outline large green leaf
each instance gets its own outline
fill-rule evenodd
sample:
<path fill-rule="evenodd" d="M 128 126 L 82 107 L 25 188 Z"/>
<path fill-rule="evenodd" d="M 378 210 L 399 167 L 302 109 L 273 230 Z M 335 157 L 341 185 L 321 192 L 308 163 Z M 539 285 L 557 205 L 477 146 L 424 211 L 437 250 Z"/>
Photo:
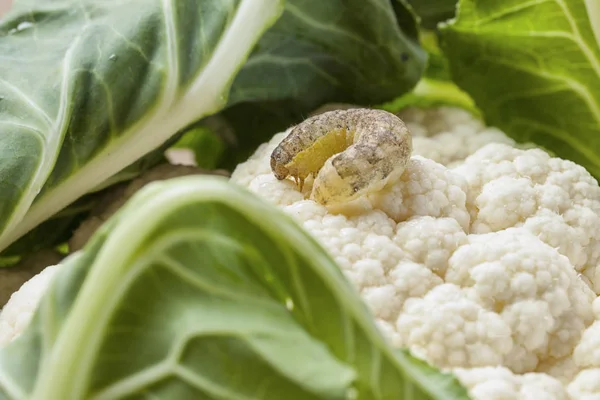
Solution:
<path fill-rule="evenodd" d="M 106 180 L 158 147 L 174 134 L 191 123 L 224 107 L 231 82 L 258 39 L 282 12 L 282 0 L 128 0 L 19 0 L 0 23 L 0 250 L 81 196 L 103 184 Z"/>
<path fill-rule="evenodd" d="M 417 30 L 413 16 L 403 4 L 395 0 L 287 0 L 283 16 L 267 31 L 234 81 L 227 109 L 223 114 L 239 139 L 236 157 L 229 157 L 225 166 L 230 167 L 246 159 L 259 144 L 267 140 L 274 134 L 304 119 L 312 111 L 325 103 L 342 102 L 369 106 L 391 100 L 408 91 L 417 83 L 425 67 L 426 53 L 420 48 L 416 34 Z"/>
<path fill-rule="evenodd" d="M 94 236 L 83 251 L 72 256 L 59 271 L 25 333 L 0 351 L 0 399 L 9 399 L 211 399 L 278 399 L 467 399 L 466 391 L 453 376 L 441 373 L 406 353 L 393 351 L 378 332 L 370 313 L 329 256 L 314 240 L 280 210 L 221 178 L 193 176 L 150 184 L 140 191 Z"/>
<path fill-rule="evenodd" d="M 447 56 L 453 78 L 474 100 L 483 113 L 488 123 L 497 126 L 519 141 L 535 143 L 549 149 L 561 157 L 572 160 L 584 166 L 596 177 L 600 177 L 600 3 L 596 0 L 554 0 L 550 1 L 492 0 L 461 0 L 456 19 L 442 29 L 442 48 Z"/>

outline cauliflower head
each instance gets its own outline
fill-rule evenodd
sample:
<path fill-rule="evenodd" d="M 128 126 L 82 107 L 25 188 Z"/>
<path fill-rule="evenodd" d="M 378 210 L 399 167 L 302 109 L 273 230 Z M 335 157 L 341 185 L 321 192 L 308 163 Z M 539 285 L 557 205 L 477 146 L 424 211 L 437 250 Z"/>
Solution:
<path fill-rule="evenodd" d="M 486 126 L 463 111 L 444 107 L 430 110 L 409 109 L 400 115 L 413 134 L 414 152 L 403 174 L 378 192 L 340 206 L 326 207 L 309 199 L 311 181 L 300 190 L 291 180 L 276 180 L 269 165 L 270 154 L 290 130 L 274 136 L 233 172 L 231 179 L 284 210 L 320 242 L 337 263 L 371 309 L 383 334 L 396 346 L 408 348 L 437 367 L 455 371 L 475 399 L 588 399 L 591 392 L 600 397 L 600 341 L 600 326 L 595 322 L 594 301 L 600 292 L 600 186 L 593 177 L 580 165 L 548 155 L 544 150 L 520 148 L 501 131 Z"/>
<path fill-rule="evenodd" d="M 383 335 L 395 346 L 409 348 L 414 354 L 445 370 L 455 373 L 475 400 L 600 400 L 600 185 L 582 166 L 551 156 L 539 148 L 522 149 L 502 132 L 487 126 L 464 111 L 446 107 L 425 110 L 407 109 L 399 114 L 413 134 L 413 154 L 403 173 L 380 190 L 342 205 L 325 206 L 309 199 L 312 183 L 309 177 L 301 189 L 290 179 L 278 180 L 272 173 L 269 156 L 291 130 L 277 134 L 234 170 L 231 180 L 282 209 L 315 237 L 330 254 L 370 308 Z M 20 334 L 57 267 L 49 267 L 16 291 L 0 316 L 0 346 Z M 72 240 L 83 244 L 100 222 L 91 219 Z M 111 200 L 98 214 L 101 221 L 122 203 Z M 128 197 L 135 188 L 116 197 Z"/>

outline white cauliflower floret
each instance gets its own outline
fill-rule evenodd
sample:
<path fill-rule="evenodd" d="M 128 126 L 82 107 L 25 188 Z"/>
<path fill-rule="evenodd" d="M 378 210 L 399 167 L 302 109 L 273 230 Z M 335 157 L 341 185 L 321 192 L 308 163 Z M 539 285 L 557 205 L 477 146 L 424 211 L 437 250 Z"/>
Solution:
<path fill-rule="evenodd" d="M 584 332 L 580 342 L 574 351 L 574 360 L 579 367 L 586 368 L 600 368 L 600 321 L 596 321 Z"/>
<path fill-rule="evenodd" d="M 480 148 L 490 143 L 501 143 L 514 146 L 515 142 L 498 129 L 485 126 L 481 120 L 477 119 L 466 111 L 448 107 L 440 107 L 438 108 L 425 109 L 409 108 L 401 111 L 397 114 L 405 121 L 413 136 L 413 154 L 427 158 L 447 166 L 457 165 Z"/>
<path fill-rule="evenodd" d="M 596 269 L 600 261 L 600 188 L 594 178 L 582 167 L 572 162 L 551 157 L 541 149 L 521 150 L 502 144 L 490 144 L 479 150 L 452 171 L 463 176 L 468 181 L 468 205 L 471 216 L 471 233 L 495 232 L 512 227 L 523 227 L 570 259 L 571 264 L 589 280 L 592 288 L 596 293 L 600 293 L 600 270 Z"/>
<path fill-rule="evenodd" d="M 457 248 L 467 243 L 467 235 L 457 221 L 451 218 L 435 218 L 428 216 L 424 217 L 415 217 L 403 223 L 398 224 L 395 237 L 393 239 L 397 246 L 404 250 L 411 260 L 423 264 L 430 270 L 444 279 L 449 259 Z"/>
<path fill-rule="evenodd" d="M 0 347 L 6 345 L 20 334 L 29 323 L 36 309 L 38 304 L 51 282 L 54 275 L 59 268 L 60 264 L 52 266 L 49 266 L 26 282 L 21 286 L 19 290 L 13 293 L 6 305 L 0 313 Z"/>
<path fill-rule="evenodd" d="M 539 364 L 535 372 L 544 373 L 558 380 L 565 385 L 566 385 L 580 372 L 581 368 L 579 368 L 573 359 L 572 353 L 562 359 L 549 359 Z"/>
<path fill-rule="evenodd" d="M 249 185 L 249 189 L 254 192 L 259 193 L 264 190 L 266 190 L 270 192 L 274 201 L 281 205 L 291 205 L 304 199 L 304 194 L 293 189 L 295 185 L 294 183 L 288 180 L 279 181 L 272 175 L 264 174 L 266 175 L 261 175 L 256 179 L 252 180 Z"/>
<path fill-rule="evenodd" d="M 539 359 L 563 357 L 570 353 L 579 341 L 582 332 L 593 319 L 591 303 L 595 296 L 574 270 L 568 259 L 523 228 L 513 228 L 495 233 L 469 236 L 470 244 L 460 247 L 450 258 L 445 281 L 470 289 L 469 294 L 488 309 L 499 313 L 511 329 L 515 347 L 503 364 L 518 372 L 533 371 Z"/>
<path fill-rule="evenodd" d="M 517 375 L 513 373 L 508 369 L 503 367 L 481 367 L 483 368 L 465 369 L 459 368 L 452 370 L 462 384 L 468 389 L 470 397 L 474 400 L 565 400 L 569 399 L 565 390 L 561 382 L 543 373 L 529 373 L 522 375 Z"/>
<path fill-rule="evenodd" d="M 571 400 L 596 400 L 600 399 L 600 368 L 596 368 L 594 369 L 588 369 L 581 371 L 567 387 L 567 391 Z"/>
<path fill-rule="evenodd" d="M 584 332 L 580 341 L 576 348 L 574 349 L 573 356 L 575 363 L 581 368 L 600 368 L 600 298 L 596 298 L 592 305 L 596 321 L 590 326 Z"/>
<path fill-rule="evenodd" d="M 496 231 L 514 226 L 519 223 L 524 215 L 530 215 L 536 211 L 537 205 L 535 198 L 535 193 L 528 179 L 521 178 L 517 179 L 508 177 L 501 177 L 484 185 L 480 194 L 475 201 L 475 205 L 478 209 L 478 214 L 477 227 L 474 231 L 480 233 Z"/>
<path fill-rule="evenodd" d="M 358 289 L 377 317 L 386 321 L 395 321 L 405 299 L 414 296 L 422 296 L 432 287 L 443 281 L 424 265 L 408 261 L 410 257 L 394 242 L 396 223 L 380 210 L 371 210 L 360 215 L 352 216 L 329 214 L 326 208 L 310 200 L 303 200 L 291 205 L 283 207 L 284 211 L 295 219 L 328 249 L 349 279 Z"/>
<path fill-rule="evenodd" d="M 396 324 L 399 341 L 393 344 L 400 346 L 406 346 L 417 351 L 421 355 L 436 366 L 444 367 L 483 366 L 500 364 L 512 348 L 511 329 L 497 313 L 485 309 L 482 305 L 471 299 L 460 287 L 450 284 L 444 284 L 434 288 L 421 298 L 414 298 L 407 300 Z"/>
<path fill-rule="evenodd" d="M 388 272 L 383 284 L 366 287 L 361 291 L 362 298 L 371 308 L 377 318 L 392 322 L 398 317 L 403 305 L 406 300 L 415 297 L 422 297 L 434 287 L 443 283 L 442 279 L 437 276 L 429 269 L 420 264 L 409 262 L 401 262 Z"/>
<path fill-rule="evenodd" d="M 411 217 L 416 216 L 449 217 L 457 221 L 464 229 L 468 229 L 469 223 L 469 214 L 466 207 L 466 182 L 459 176 L 453 173 L 442 165 L 416 155 L 409 162 L 404 173 L 396 183 L 369 197 L 372 207 L 383 211 L 397 222 L 404 221 Z"/>

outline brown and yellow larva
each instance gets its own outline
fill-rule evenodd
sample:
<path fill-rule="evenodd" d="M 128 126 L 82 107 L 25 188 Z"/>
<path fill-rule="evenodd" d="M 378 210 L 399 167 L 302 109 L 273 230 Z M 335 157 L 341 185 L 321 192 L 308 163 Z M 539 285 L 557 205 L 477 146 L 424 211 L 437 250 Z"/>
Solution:
<path fill-rule="evenodd" d="M 302 187 L 304 180 L 311 175 L 315 177 L 310 198 L 321 204 L 337 204 L 347 202 L 366 194 L 380 190 L 391 180 L 397 179 L 403 173 L 412 151 L 412 141 L 411 134 L 402 120 L 393 114 L 382 110 L 356 108 L 352 109 L 330 111 L 311 117 L 294 127 L 286 138 L 284 138 L 271 154 L 271 168 L 276 178 L 282 180 L 290 176 Z"/>

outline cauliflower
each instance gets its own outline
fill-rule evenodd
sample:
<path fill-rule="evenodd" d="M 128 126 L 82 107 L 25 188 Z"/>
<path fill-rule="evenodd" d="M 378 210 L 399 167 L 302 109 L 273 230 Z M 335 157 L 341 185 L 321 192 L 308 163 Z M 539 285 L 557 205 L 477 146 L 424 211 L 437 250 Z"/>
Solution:
<path fill-rule="evenodd" d="M 580 372 L 575 378 L 567 387 L 567 391 L 571 399 L 584 400 L 596 400 L 600 399 L 600 367 L 595 369 L 586 369 Z"/>
<path fill-rule="evenodd" d="M 587 328 L 583 334 L 580 342 L 576 347 L 573 354 L 573 360 L 576 366 L 583 368 L 567 386 L 567 390 L 572 399 L 591 400 L 600 399 L 600 297 L 594 300 L 593 305 L 593 310 L 595 317 L 594 323 Z"/>
<path fill-rule="evenodd" d="M 557 380 L 543 373 L 528 373 L 521 375 L 517 375 L 513 373 L 508 369 L 503 367 L 481 367 L 483 368 L 466 369 L 458 368 L 453 371 L 461 382 L 469 391 L 470 396 L 475 399 L 496 400 L 511 400 L 515 399 L 524 400 L 568 400 L 569 398 L 563 385 Z"/>
<path fill-rule="evenodd" d="M 381 189 L 342 205 L 327 206 L 309 199 L 312 183 L 310 177 L 300 189 L 291 179 L 277 180 L 270 167 L 270 155 L 290 130 L 275 135 L 234 171 L 230 180 L 281 208 L 309 232 L 332 256 L 373 313 L 380 331 L 396 347 L 408 347 L 414 354 L 445 370 L 455 373 L 476 400 L 512 399 L 519 400 L 577 400 L 600 399 L 600 217 L 600 185 L 582 166 L 549 155 L 540 149 L 521 149 L 498 129 L 487 127 L 464 111 L 442 107 L 429 110 L 407 109 L 400 114 L 413 134 L 413 153 L 402 175 Z M 2 313 L 0 323 L 6 325 L 7 315 Z"/>
<path fill-rule="evenodd" d="M 283 209 L 324 246 L 371 309 L 383 334 L 397 347 L 408 347 L 417 355 L 439 367 L 456 373 L 475 399 L 587 399 L 600 388 L 599 322 L 593 322 L 600 305 L 593 303 L 600 291 L 600 186 L 582 166 L 548 155 L 544 150 L 520 148 L 498 129 L 487 127 L 464 112 L 444 107 L 431 110 L 409 109 L 400 114 L 413 134 L 414 152 L 402 176 L 379 191 L 341 206 L 327 207 L 309 199 L 311 181 L 300 190 L 291 180 L 276 180 L 269 165 L 271 152 L 291 130 L 276 135 L 235 170 L 230 179 Z"/>

